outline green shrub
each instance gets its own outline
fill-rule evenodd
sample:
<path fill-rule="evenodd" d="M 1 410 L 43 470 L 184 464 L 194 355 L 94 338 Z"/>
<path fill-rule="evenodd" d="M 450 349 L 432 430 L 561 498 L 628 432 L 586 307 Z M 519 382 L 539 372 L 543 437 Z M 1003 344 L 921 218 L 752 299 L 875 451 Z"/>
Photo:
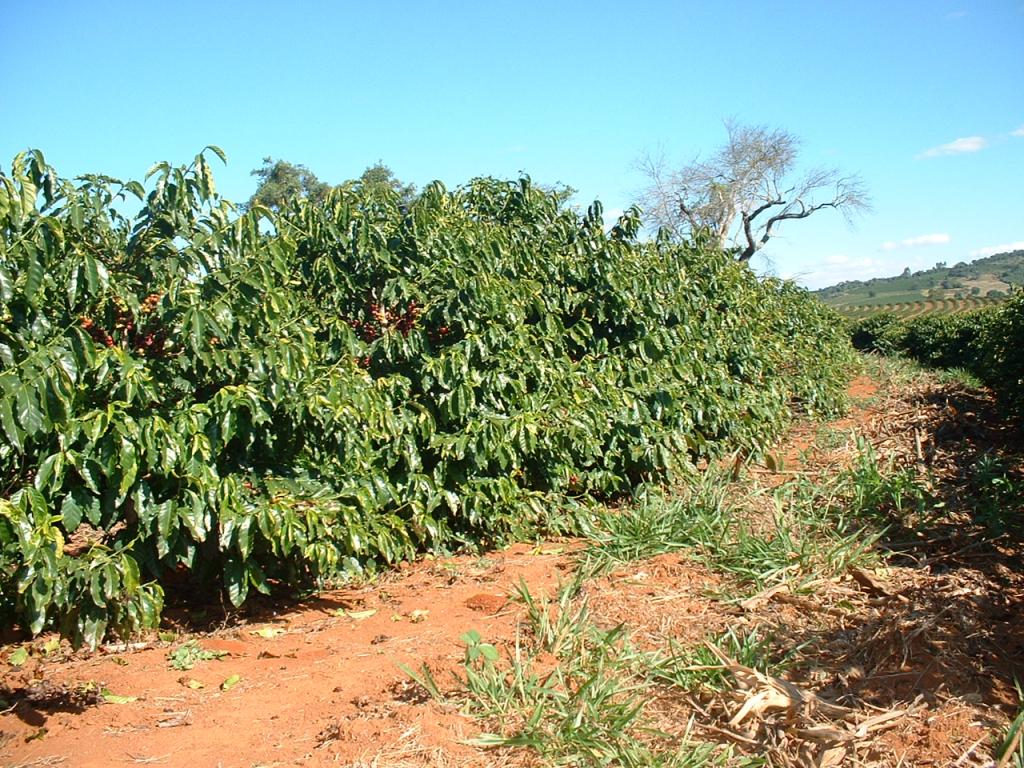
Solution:
<path fill-rule="evenodd" d="M 901 320 L 894 315 L 883 313 L 853 323 L 849 333 L 853 346 L 858 349 L 892 355 L 904 355 L 924 365 L 937 368 L 963 370 L 979 379 L 994 390 L 1013 415 L 1024 415 L 1024 291 L 1018 290 L 1010 299 L 997 305 L 959 314 L 945 315 L 925 315 L 909 320 Z"/>
<path fill-rule="evenodd" d="M 789 283 L 757 280 L 747 268 L 705 244 L 638 241 L 639 213 L 631 210 L 606 234 L 597 203 L 583 217 L 525 179 L 513 183 L 481 178 L 454 192 L 434 183 L 409 207 L 388 190 L 343 186 L 319 202 L 297 201 L 276 214 L 257 206 L 242 214 L 217 196 L 205 151 L 187 168 L 156 165 L 151 190 L 101 177 L 62 181 L 37 152 L 17 157 L 10 176 L 0 175 L 0 423 L 7 440 L 0 448 L 0 617 L 33 630 L 58 625 L 77 642 L 96 643 L 108 629 L 126 633 L 158 621 L 163 598 L 212 588 L 240 606 L 250 594 L 318 583 L 330 575 L 406 558 L 420 551 L 572 529 L 577 502 L 624 493 L 640 482 L 669 480 L 692 463 L 737 450 L 756 453 L 779 433 L 795 407 L 826 413 L 841 406 L 851 350 L 838 317 Z M 123 198 L 142 201 L 137 217 L 125 218 Z"/>
<path fill-rule="evenodd" d="M 1024 290 L 1018 289 L 1014 295 L 988 316 L 979 331 L 979 351 L 976 373 L 999 393 L 1011 411 L 1019 417 L 1024 416 Z"/>
<path fill-rule="evenodd" d="M 995 309 L 984 309 L 966 313 L 947 315 L 924 315 L 906 322 L 905 331 L 900 346 L 903 352 L 925 365 L 944 368 L 968 368 L 978 356 L 978 342 L 981 330 Z"/>
<path fill-rule="evenodd" d="M 903 349 L 903 341 L 906 331 L 903 321 L 893 313 L 877 313 L 854 323 L 851 332 L 851 341 L 854 347 L 859 350 L 884 354 L 893 354 Z"/>

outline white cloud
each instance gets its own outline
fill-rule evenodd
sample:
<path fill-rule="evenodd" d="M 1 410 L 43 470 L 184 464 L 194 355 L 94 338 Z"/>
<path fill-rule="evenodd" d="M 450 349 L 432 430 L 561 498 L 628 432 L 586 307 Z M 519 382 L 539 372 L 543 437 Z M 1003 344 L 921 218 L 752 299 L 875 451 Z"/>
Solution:
<path fill-rule="evenodd" d="M 945 19 L 952 20 L 966 17 L 968 15 L 968 11 L 964 10 L 958 10 L 946 14 Z"/>
<path fill-rule="evenodd" d="M 834 254 L 825 257 L 817 268 L 789 273 L 787 277 L 795 280 L 799 283 L 813 290 L 845 281 L 871 278 L 877 276 L 881 273 L 886 271 L 887 265 L 880 260 L 870 257 L 851 257 L 846 254 Z"/>
<path fill-rule="evenodd" d="M 1010 136 L 1020 137 L 1024 137 L 1024 125 L 1022 125 L 1011 132 Z"/>
<path fill-rule="evenodd" d="M 985 247 L 971 251 L 969 255 L 972 259 L 976 259 L 985 257 L 1000 253 L 1008 252 L 1018 250 L 1024 250 L 1024 240 L 1008 243 Z"/>
<path fill-rule="evenodd" d="M 929 245 L 945 244 L 951 242 L 951 236 L 946 233 L 933 233 L 903 239 L 899 241 L 888 241 L 883 243 L 880 248 L 887 251 L 894 250 L 901 248 Z"/>
<path fill-rule="evenodd" d="M 979 151 L 987 146 L 987 141 L 984 137 L 978 136 L 964 137 L 958 138 L 951 142 L 926 150 L 919 155 L 918 158 L 924 158 L 971 153 Z"/>

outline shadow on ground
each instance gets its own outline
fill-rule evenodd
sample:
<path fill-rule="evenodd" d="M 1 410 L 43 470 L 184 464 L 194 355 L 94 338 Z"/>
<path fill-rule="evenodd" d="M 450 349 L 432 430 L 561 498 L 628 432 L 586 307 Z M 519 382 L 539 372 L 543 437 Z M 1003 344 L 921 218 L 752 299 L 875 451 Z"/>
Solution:
<path fill-rule="evenodd" d="M 788 644 L 805 644 L 805 664 L 830 674 L 818 691 L 836 701 L 865 703 L 888 710 L 920 699 L 930 705 L 951 697 L 985 707 L 1000 707 L 1007 713 L 1020 707 L 1014 681 L 1024 681 L 1024 457 L 1024 429 L 1006 419 L 987 392 L 950 385 L 922 391 L 912 399 L 910 410 L 885 428 L 895 466 L 917 466 L 928 490 L 920 513 L 892 514 L 886 534 L 879 542 L 893 567 L 879 579 L 861 586 L 867 594 L 866 609 L 851 610 L 827 630 L 778 628 Z"/>

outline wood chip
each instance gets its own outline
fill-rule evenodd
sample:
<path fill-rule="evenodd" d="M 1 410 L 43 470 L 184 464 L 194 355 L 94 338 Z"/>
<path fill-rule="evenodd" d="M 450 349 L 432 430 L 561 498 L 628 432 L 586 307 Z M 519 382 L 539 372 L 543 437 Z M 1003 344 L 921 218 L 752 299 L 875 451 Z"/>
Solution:
<path fill-rule="evenodd" d="M 887 597 L 892 595 L 885 585 L 868 572 L 856 567 L 850 567 L 849 572 L 853 579 L 869 594 L 876 597 L 883 596 Z"/>
<path fill-rule="evenodd" d="M 177 727 L 191 724 L 191 710 L 184 710 L 184 711 L 169 713 L 169 716 L 162 719 L 156 723 L 156 727 L 161 728 L 166 728 Z"/>

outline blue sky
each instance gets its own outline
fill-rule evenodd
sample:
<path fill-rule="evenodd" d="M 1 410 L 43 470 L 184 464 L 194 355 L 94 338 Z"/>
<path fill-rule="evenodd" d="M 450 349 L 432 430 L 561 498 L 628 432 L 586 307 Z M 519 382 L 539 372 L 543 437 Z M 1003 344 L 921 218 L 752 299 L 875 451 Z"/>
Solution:
<path fill-rule="evenodd" d="M 92 172 L 137 179 L 157 160 L 185 163 L 205 144 L 219 144 L 230 159 L 216 174 L 222 194 L 239 202 L 250 197 L 256 181 L 248 174 L 267 155 L 306 165 L 326 182 L 342 182 L 381 158 L 401 179 L 421 185 L 438 178 L 452 187 L 478 174 L 512 178 L 523 170 L 542 183 L 564 182 L 579 190 L 577 204 L 600 198 L 609 212 L 626 207 L 644 182 L 633 166 L 642 152 L 660 150 L 679 164 L 714 150 L 725 139 L 724 119 L 783 128 L 802 138 L 801 163 L 860 174 L 873 197 L 874 210 L 850 227 L 828 211 L 782 229 L 753 265 L 816 286 L 974 258 L 997 246 L 1024 247 L 1024 0 L 863 0 L 859 2 L 708 0 L 700 2 L 290 2 L 66 2 L 0 0 L 0 163 L 26 147 L 39 148 L 64 176 Z"/>

